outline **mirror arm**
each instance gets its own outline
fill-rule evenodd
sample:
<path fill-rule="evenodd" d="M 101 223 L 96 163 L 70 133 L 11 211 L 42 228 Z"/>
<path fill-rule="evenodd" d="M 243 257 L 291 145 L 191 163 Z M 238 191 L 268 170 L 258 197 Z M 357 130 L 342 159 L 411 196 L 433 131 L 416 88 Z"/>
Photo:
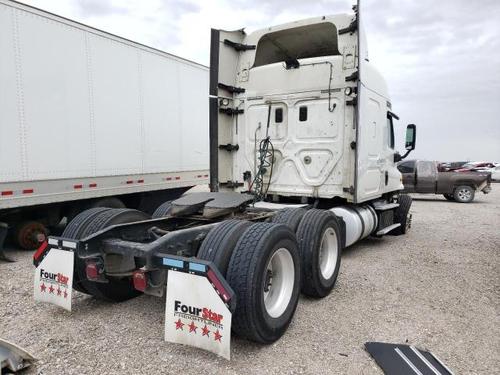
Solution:
<path fill-rule="evenodd" d="M 401 159 L 402 160 L 406 158 L 410 153 L 412 150 L 411 148 L 409 151 L 408 149 L 404 155 L 400 157 Z"/>

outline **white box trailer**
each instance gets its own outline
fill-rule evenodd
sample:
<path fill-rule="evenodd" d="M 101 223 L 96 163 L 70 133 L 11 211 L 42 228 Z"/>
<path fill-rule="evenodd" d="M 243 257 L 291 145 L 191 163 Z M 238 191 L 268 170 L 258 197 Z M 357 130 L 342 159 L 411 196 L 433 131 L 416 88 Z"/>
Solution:
<path fill-rule="evenodd" d="M 52 221 L 59 221 L 61 214 L 54 214 L 55 210 L 63 211 L 69 207 L 63 204 L 33 208 L 43 205 L 86 199 L 162 191 L 208 183 L 208 68 L 172 55 L 16 2 L 0 0 L 0 220 L 12 225 L 15 220 L 44 222 L 51 212 Z"/>

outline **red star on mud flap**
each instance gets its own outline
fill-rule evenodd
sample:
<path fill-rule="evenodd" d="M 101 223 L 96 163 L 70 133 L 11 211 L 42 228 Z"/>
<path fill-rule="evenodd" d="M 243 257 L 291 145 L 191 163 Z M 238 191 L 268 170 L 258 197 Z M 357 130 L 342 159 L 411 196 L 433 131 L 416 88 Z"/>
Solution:
<path fill-rule="evenodd" d="M 57 295 L 60 296 L 62 292 L 62 291 L 59 286 L 57 290 Z"/>
<path fill-rule="evenodd" d="M 53 294 L 55 289 L 51 284 L 49 288 L 49 293 Z"/>
<path fill-rule="evenodd" d="M 66 290 L 65 289 L 63 294 L 64 298 L 67 298 L 68 294 Z"/>
<path fill-rule="evenodd" d="M 196 329 L 198 328 L 195 324 L 193 320 L 191 323 L 191 324 L 188 325 L 190 334 L 192 332 L 194 332 L 196 335 Z"/>
<path fill-rule="evenodd" d="M 210 331 L 207 326 L 208 325 L 205 325 L 202 330 L 202 336 L 205 336 L 205 334 L 208 338 L 209 336 Z"/>
<path fill-rule="evenodd" d="M 214 334 L 215 337 L 214 338 L 215 341 L 217 341 L 221 342 L 222 335 L 220 333 L 218 329 L 217 329 L 215 333 Z"/>
<path fill-rule="evenodd" d="M 46 291 L 46 286 L 43 282 L 40 286 L 41 291 L 42 293 Z"/>
<path fill-rule="evenodd" d="M 179 317 L 178 321 L 175 322 L 176 328 L 177 331 L 178 329 L 183 330 L 184 322 L 183 324 L 181 320 Z"/>

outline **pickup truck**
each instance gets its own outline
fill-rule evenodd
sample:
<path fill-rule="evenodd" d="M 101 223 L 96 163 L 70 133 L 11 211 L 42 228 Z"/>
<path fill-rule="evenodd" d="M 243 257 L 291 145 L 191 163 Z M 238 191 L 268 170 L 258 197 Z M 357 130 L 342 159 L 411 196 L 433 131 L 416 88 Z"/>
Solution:
<path fill-rule="evenodd" d="M 398 168 L 402 175 L 404 187 L 404 191 L 408 193 L 422 193 L 441 194 L 448 200 L 464 203 L 468 203 L 473 201 L 476 191 L 482 191 L 485 195 L 491 191 L 491 173 L 440 171 L 438 168 L 438 163 L 434 161 L 412 160 L 407 160 L 399 163 Z"/>

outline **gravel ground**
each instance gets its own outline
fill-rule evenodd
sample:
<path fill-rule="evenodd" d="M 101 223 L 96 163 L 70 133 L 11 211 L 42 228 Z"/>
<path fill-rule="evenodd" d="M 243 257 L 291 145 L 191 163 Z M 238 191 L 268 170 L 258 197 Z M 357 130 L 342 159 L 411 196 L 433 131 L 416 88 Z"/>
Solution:
<path fill-rule="evenodd" d="M 229 374 L 295 373 L 318 374 L 379 374 L 383 373 L 362 347 L 366 341 L 378 341 L 413 344 L 432 351 L 457 373 L 499 374 L 500 342 L 500 184 L 488 195 L 479 194 L 473 204 L 460 204 L 446 201 L 441 196 L 419 195 L 414 197 L 412 231 L 405 236 L 366 240 L 344 251 L 338 284 L 329 296 L 321 300 L 302 298 L 292 323 L 283 338 L 273 345 L 263 346 L 233 338 L 231 362 L 204 351 L 163 342 L 163 322 L 164 300 L 147 296 L 119 304 L 104 303 L 75 292 L 72 314 L 49 305 L 35 304 L 32 297 L 32 276 L 31 253 L 13 251 L 18 262 L 12 264 L 0 263 L 0 337 L 23 346 L 40 359 L 27 373 L 60 374 L 186 373 Z"/>

